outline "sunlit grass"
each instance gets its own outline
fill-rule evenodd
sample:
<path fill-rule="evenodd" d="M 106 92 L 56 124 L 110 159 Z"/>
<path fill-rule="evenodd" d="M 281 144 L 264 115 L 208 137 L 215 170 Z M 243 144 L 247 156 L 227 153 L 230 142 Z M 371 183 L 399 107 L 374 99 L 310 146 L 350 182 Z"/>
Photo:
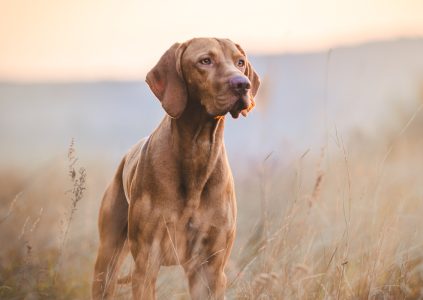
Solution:
<path fill-rule="evenodd" d="M 329 133 L 328 145 L 298 154 L 298 158 L 282 166 L 274 153 L 256 165 L 251 165 L 248 174 L 242 174 L 236 178 L 239 217 L 237 241 L 227 268 L 228 280 L 227 299 L 417 299 L 423 296 L 423 184 L 423 143 L 418 137 L 422 116 L 411 111 L 395 130 L 376 137 L 364 136 L 344 137 L 335 130 Z M 112 169 L 93 164 L 85 166 L 88 176 L 71 160 L 71 181 L 66 169 L 69 164 L 64 161 L 48 167 L 29 179 L 16 170 L 1 172 L 0 238 L 2 246 L 0 250 L 0 299 L 88 299 L 97 244 L 96 220 L 102 193 L 113 173 Z M 160 273 L 157 288 L 159 299 L 189 299 L 186 283 L 180 268 L 164 268 Z M 130 299 L 130 285 L 121 285 L 116 299 Z M 131 264 L 130 257 L 122 275 L 126 274 Z M 71 186 L 72 193 L 66 193 Z"/>

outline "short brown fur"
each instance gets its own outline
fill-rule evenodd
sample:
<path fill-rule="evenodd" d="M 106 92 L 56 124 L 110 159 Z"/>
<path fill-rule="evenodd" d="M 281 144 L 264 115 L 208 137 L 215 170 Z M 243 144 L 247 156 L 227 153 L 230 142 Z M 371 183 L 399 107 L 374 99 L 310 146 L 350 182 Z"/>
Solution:
<path fill-rule="evenodd" d="M 259 78 L 246 59 L 244 51 L 237 45 L 227 39 L 197 38 L 171 47 L 148 74 L 146 80 L 153 92 L 160 101 L 167 114 L 154 132 L 134 146 L 125 156 L 104 196 L 100 210 L 99 219 L 100 245 L 95 266 L 92 294 L 93 299 L 113 299 L 119 267 L 130 250 L 135 262 L 135 267 L 132 278 L 133 299 L 155 299 L 155 282 L 161 265 L 182 265 L 188 277 L 191 299 L 223 299 L 226 286 L 225 268 L 235 236 L 236 222 L 236 203 L 233 180 L 223 141 L 224 117 L 229 111 L 235 119 L 240 113 L 245 116 L 254 105 L 254 98 L 259 85 Z M 235 91 L 229 82 L 235 75 L 249 83 L 245 89 Z"/>

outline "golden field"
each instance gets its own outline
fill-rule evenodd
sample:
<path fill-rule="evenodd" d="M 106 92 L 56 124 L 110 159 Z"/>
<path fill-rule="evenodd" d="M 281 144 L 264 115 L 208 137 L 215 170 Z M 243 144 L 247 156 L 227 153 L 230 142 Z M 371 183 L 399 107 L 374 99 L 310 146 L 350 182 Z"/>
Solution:
<path fill-rule="evenodd" d="M 410 109 L 395 110 L 395 119 L 386 124 L 377 124 L 377 135 L 356 131 L 343 137 L 335 128 L 327 130 L 327 142 L 319 148 L 306 150 L 288 163 L 272 153 L 256 161 L 242 162 L 247 166 L 242 174 L 235 174 L 236 187 L 238 198 L 238 231 L 236 243 L 227 270 L 229 286 L 227 292 L 227 299 L 423 299 L 423 141 L 421 137 L 423 126 L 423 98 Z M 90 295 L 90 284 L 98 239 L 96 225 L 98 210 L 102 194 L 113 174 L 115 168 L 78 157 L 78 141 L 74 141 L 67 149 L 63 149 L 63 158 L 31 171 L 13 168 L 2 170 L 0 177 L 0 299 L 88 299 Z M 186 283 L 178 266 L 161 269 L 157 289 L 158 299 L 189 299 Z M 118 299 L 130 299 L 130 286 L 124 284 L 119 288 Z M 132 268 L 130 257 L 122 275 Z"/>

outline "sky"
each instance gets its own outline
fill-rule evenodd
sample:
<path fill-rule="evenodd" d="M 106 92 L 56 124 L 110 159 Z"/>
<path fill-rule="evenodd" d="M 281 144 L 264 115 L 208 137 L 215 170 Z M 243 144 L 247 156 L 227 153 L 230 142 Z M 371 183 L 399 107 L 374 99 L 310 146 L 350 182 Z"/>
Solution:
<path fill-rule="evenodd" d="M 6 0 L 0 0 L 0 81 L 49 81 L 117 79 L 121 80 L 142 79 L 159 58 L 163 52 L 175 42 L 182 42 L 193 37 L 204 36 L 227 37 L 242 45 L 249 54 L 270 54 L 320 51 L 335 47 L 352 45 L 373 41 L 403 38 L 423 38 L 423 0 L 370 0 L 344 1 L 322 0 L 318 1 L 266 0 L 243 1 L 233 0 L 215 0 L 211 1 L 191 0 Z"/>

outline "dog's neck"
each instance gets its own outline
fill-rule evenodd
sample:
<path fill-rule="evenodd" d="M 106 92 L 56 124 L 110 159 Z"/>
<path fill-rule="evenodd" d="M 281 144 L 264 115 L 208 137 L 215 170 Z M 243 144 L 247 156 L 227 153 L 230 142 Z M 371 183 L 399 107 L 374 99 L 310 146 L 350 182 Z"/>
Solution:
<path fill-rule="evenodd" d="M 215 117 L 211 116 L 206 112 L 205 108 L 196 102 L 189 102 L 186 108 L 180 118 L 171 120 L 172 124 L 172 129 L 178 137 L 177 145 L 176 146 L 182 150 L 186 150 L 184 154 L 187 155 L 191 155 L 190 150 L 206 152 L 214 151 L 223 146 L 223 141 L 224 117 Z M 200 153 L 193 153 L 192 154 L 197 155 Z"/>
<path fill-rule="evenodd" d="M 172 134 L 172 147 L 175 152 L 177 160 L 184 171 L 181 176 L 188 193 L 190 190 L 197 191 L 201 191 L 205 186 L 220 159 L 222 159 L 225 153 L 223 138 L 224 122 L 224 117 L 214 117 L 209 115 L 202 106 L 194 104 L 189 104 L 179 119 L 170 119 Z"/>

